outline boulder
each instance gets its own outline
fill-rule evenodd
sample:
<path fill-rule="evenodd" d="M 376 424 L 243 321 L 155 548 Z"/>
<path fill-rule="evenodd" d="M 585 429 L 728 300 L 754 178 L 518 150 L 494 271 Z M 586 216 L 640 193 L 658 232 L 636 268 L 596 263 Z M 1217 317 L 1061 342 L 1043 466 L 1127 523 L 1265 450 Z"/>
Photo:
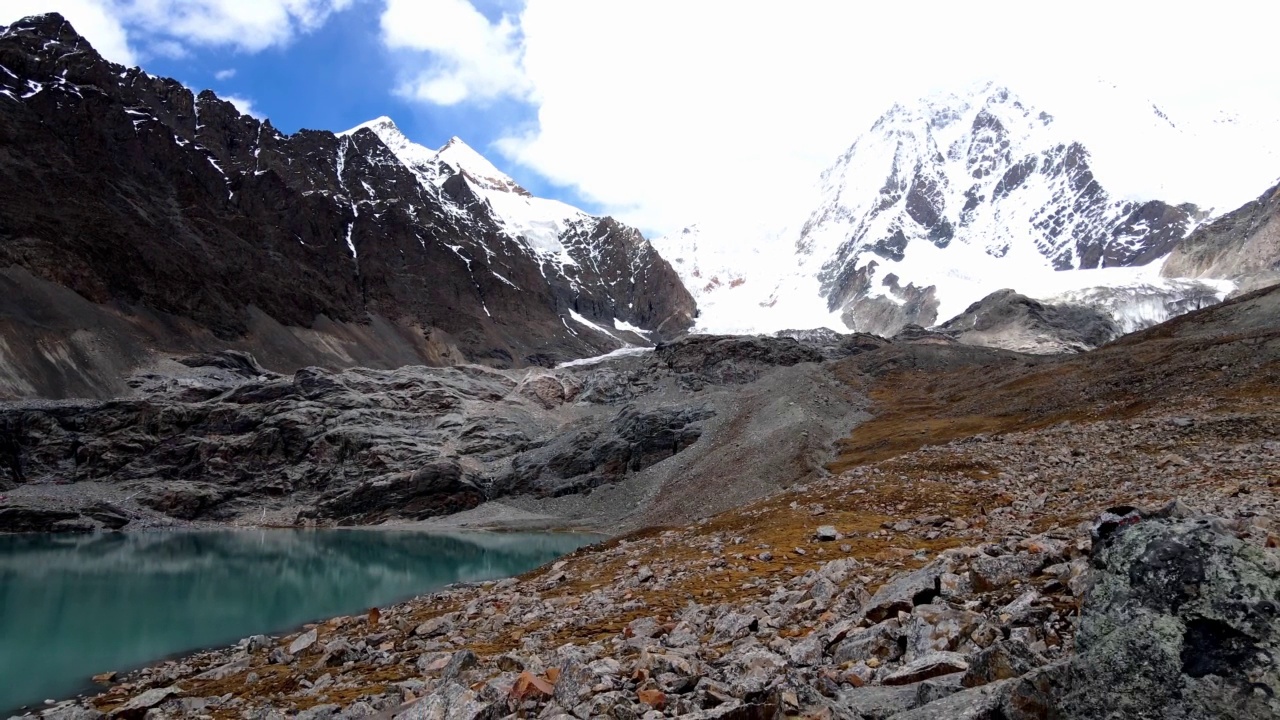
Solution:
<path fill-rule="evenodd" d="M 915 607 L 905 629 L 907 657 L 914 657 L 938 651 L 953 651 L 958 649 L 961 645 L 983 621 L 983 616 L 973 612 L 956 609 L 944 604 L 926 604 Z"/>
<path fill-rule="evenodd" d="M 876 623 L 901 611 L 910 611 L 914 606 L 931 602 L 939 593 L 939 577 L 951 570 L 950 562 L 944 559 L 938 559 L 916 571 L 895 577 L 878 589 L 867 604 L 864 616 Z"/>
<path fill-rule="evenodd" d="M 1007 679 L 1017 678 L 1044 664 L 1044 660 L 1028 648 L 1026 644 L 1018 640 L 1010 639 L 995 644 L 982 650 L 969 659 L 969 667 L 959 682 L 965 687 L 975 687 Z"/>
<path fill-rule="evenodd" d="M 898 660 L 904 651 L 899 639 L 901 632 L 901 626 L 898 618 L 891 618 L 869 628 L 856 630 L 850 633 L 834 647 L 832 654 L 834 661 L 838 664 L 849 662 L 865 661 L 873 658 L 888 661 Z"/>
<path fill-rule="evenodd" d="M 169 698 L 182 693 L 182 688 L 174 685 L 166 687 L 150 689 L 134 697 L 110 713 L 109 717 L 124 720 L 134 720 L 144 717 L 149 710 L 159 705 Z"/>
<path fill-rule="evenodd" d="M 1026 580 L 1046 564 L 1046 556 L 1042 554 L 1020 553 L 993 557 L 983 555 L 971 561 L 969 576 L 973 589 L 978 592 L 983 592 L 1002 588 L 1016 580 Z"/>
<path fill-rule="evenodd" d="M 964 672 L 969 667 L 962 654 L 950 652 L 935 652 L 923 656 L 905 665 L 884 677 L 881 681 L 884 685 L 905 685 L 949 674 Z"/>
<path fill-rule="evenodd" d="M 1280 557 L 1239 540 L 1222 521 L 1204 517 L 1192 519 L 1146 519 L 1121 525 L 1103 535 L 1093 557 L 1095 581 L 1086 598 L 1076 642 L 1077 653 L 1069 663 L 1062 697 L 1055 698 L 1061 716 L 1067 720 L 1110 716 L 1167 718 L 1174 720 L 1197 718 L 1272 718 L 1280 716 L 1280 600 Z"/>

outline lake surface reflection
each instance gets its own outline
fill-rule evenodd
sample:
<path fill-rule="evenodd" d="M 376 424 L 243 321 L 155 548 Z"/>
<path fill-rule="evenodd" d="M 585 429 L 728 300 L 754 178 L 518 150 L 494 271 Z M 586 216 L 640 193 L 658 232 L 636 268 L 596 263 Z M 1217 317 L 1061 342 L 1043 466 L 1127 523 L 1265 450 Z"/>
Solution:
<path fill-rule="evenodd" d="M 494 579 L 520 574 L 600 538 L 596 536 L 554 533 L 475 533 L 446 535 L 374 530 L 249 530 L 241 531 L 100 534 L 92 536 L 0 535 L 0 712 L 87 690 L 90 675 L 111 670 L 122 671 L 181 652 L 231 643 L 251 634 L 281 632 L 306 622 L 390 604 L 455 582 Z"/>

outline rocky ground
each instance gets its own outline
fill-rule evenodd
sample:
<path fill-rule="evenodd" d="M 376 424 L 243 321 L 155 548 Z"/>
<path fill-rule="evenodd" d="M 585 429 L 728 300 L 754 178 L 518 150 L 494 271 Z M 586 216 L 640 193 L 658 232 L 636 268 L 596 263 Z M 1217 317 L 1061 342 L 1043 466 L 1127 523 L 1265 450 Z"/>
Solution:
<path fill-rule="evenodd" d="M 95 699 L 46 711 L 52 717 L 112 716 L 357 717 L 382 713 L 410 717 L 640 717 L 644 716 L 773 717 L 778 713 L 816 717 L 1046 717 L 1031 710 L 1007 711 L 1016 703 L 1044 702 L 1079 666 L 1081 633 L 1092 632 L 1095 652 L 1172 652 L 1172 676 L 1132 680 L 1207 693 L 1208 702 L 1242 701 L 1259 718 L 1277 711 L 1266 691 L 1278 688 L 1277 666 L 1251 658 L 1280 642 L 1280 619 L 1273 604 L 1280 589 L 1276 531 L 1280 446 L 1271 409 L 1261 405 L 1101 422 L 954 441 L 863 466 L 687 527 L 646 531 L 588 549 L 519 579 L 451 589 L 358 617 L 339 618 L 284 637 L 251 637 L 236 647 L 173 661 L 123 678 Z M 1158 561 L 1177 565 L 1153 569 L 1142 590 L 1161 599 L 1171 578 L 1197 583 L 1196 602 L 1223 602 L 1224 611 L 1141 605 L 1155 626 L 1172 629 L 1171 647 L 1107 649 L 1109 625 L 1128 622 L 1141 592 L 1121 603 L 1090 588 L 1137 580 L 1111 566 Z M 1100 546 L 1124 557 L 1109 560 L 1096 549 L 1101 508 L 1111 508 L 1122 534 L 1200 548 L 1184 535 L 1202 533 L 1217 562 L 1244 563 L 1262 575 L 1234 581 L 1249 586 L 1244 607 L 1225 579 L 1182 557 L 1152 559 L 1148 545 Z M 1180 659 L 1183 645 L 1194 640 L 1226 645 L 1204 655 L 1215 680 Z M 1115 674 L 1076 680 L 1102 691 L 1133 658 L 1110 658 Z M 1073 717 L 1088 717 L 1092 693 L 1075 689 Z M 1177 523 L 1155 517 L 1188 518 L 1208 511 L 1218 518 Z M 1165 510 L 1144 516 L 1129 510 L 1132 505 Z M 961 708 L 988 708 L 987 714 L 961 715 Z"/>
<path fill-rule="evenodd" d="M 0 531 L 75 531 L 189 524 L 361 525 L 419 521 L 478 508 L 484 526 L 623 528 L 642 526 L 652 516 L 691 520 L 733 507 L 824 471 L 831 446 L 859 417 L 868 400 L 835 376 L 825 358 L 846 356 L 888 341 L 854 337 L 804 344 L 788 338 L 690 338 L 638 355 L 555 370 L 499 370 L 474 366 L 330 372 L 311 367 L 288 376 L 267 372 L 246 355 L 234 352 L 192 357 L 134 378 L 134 396 L 112 401 L 30 401 L 0 403 Z M 727 463 L 750 458 L 756 471 L 746 476 Z"/>
<path fill-rule="evenodd" d="M 870 416 L 838 448 L 829 473 L 698 521 L 644 529 L 580 551 L 518 579 L 458 587 L 355 617 L 338 618 L 280 637 L 262 637 L 109 679 L 100 695 L 46 708 L 45 717 L 355 718 L 637 717 L 1044 718 L 1264 718 L 1280 714 L 1280 553 L 1280 424 L 1276 416 L 1279 290 L 1193 314 L 1086 355 L 1043 360 L 933 342 L 898 343 L 818 365 L 872 401 Z"/>

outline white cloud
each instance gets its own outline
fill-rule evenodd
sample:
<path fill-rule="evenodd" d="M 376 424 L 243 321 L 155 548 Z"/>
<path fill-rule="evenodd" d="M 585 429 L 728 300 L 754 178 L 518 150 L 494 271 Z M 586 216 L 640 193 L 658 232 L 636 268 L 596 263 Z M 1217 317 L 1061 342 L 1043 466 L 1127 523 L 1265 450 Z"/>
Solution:
<path fill-rule="evenodd" d="M 1193 13 L 1161 10 L 1145 4 L 1096 0 L 1044 3 L 1014 1 L 887 3 L 756 3 L 668 0 L 601 3 L 596 0 L 530 0 L 519 18 L 519 31 L 497 25 L 501 37 L 521 42 L 503 46 L 504 70 L 522 70 L 523 80 L 502 78 L 538 105 L 537 127 L 504 139 L 498 146 L 507 157 L 577 190 L 621 217 L 650 230 L 669 231 L 705 218 L 795 217 L 786 210 L 803 207 L 818 174 L 895 100 L 910 100 L 932 90 L 955 90 L 987 78 L 1005 82 L 1027 100 L 1052 113 L 1095 152 L 1099 176 L 1122 193 L 1217 204 L 1224 198 L 1250 197 L 1280 171 L 1279 136 L 1261 130 L 1280 115 L 1280 65 L 1269 56 L 1280 8 L 1248 2 L 1227 2 Z M 1154 100 L 1172 116 L 1206 129 L 1195 144 L 1184 133 L 1161 136 L 1129 123 L 1119 106 L 1135 97 Z M 425 11 L 414 18 L 390 13 L 402 2 L 390 0 L 383 31 L 407 44 L 417 31 L 435 33 L 437 41 L 415 47 L 444 54 L 451 26 Z M 446 72 L 427 76 L 440 83 L 417 95 L 431 102 L 478 97 L 468 82 Z M 1208 122 L 1210 113 L 1228 108 L 1248 119 L 1233 128 Z M 465 46 L 483 46 L 478 32 Z"/>
<path fill-rule="evenodd" d="M 215 79 L 219 81 L 226 81 L 234 78 L 237 73 L 236 69 L 232 68 L 216 71 L 214 74 Z"/>
<path fill-rule="evenodd" d="M 219 94 L 219 98 L 233 104 L 240 113 L 260 119 L 264 118 L 254 106 L 253 101 L 245 97 L 229 94 Z"/>
<path fill-rule="evenodd" d="M 173 59 L 181 59 L 189 56 L 189 52 L 185 45 L 175 40 L 167 39 L 162 39 L 158 40 L 153 40 L 147 43 L 146 48 L 149 53 Z"/>
<path fill-rule="evenodd" d="M 356 0 L 5 0 L 0 7 L 0 22 L 8 23 L 27 15 L 56 11 L 61 13 L 108 59 L 127 65 L 136 65 L 140 54 L 148 53 L 170 57 L 184 57 L 189 45 L 228 47 L 249 52 L 287 44 L 299 33 L 309 32 L 321 26 L 333 13 L 350 7 Z M 139 53 L 138 47 L 146 48 L 146 53 Z"/>
<path fill-rule="evenodd" d="M 438 105 L 451 105 L 466 101 L 486 101 L 505 96 L 527 98 L 530 87 L 520 67 L 520 40 L 517 27 L 512 17 L 504 15 L 497 23 L 491 22 L 467 0 L 387 0 L 381 19 L 383 43 L 390 49 L 405 53 L 406 76 L 399 91 L 404 95 Z"/>
<path fill-rule="evenodd" d="M 48 0 L 5 0 L 0 6 L 0 24 L 9 24 L 23 17 L 57 11 L 107 59 L 125 65 L 136 65 L 137 56 L 130 44 L 126 30 L 108 3 L 98 0 L 59 0 L 55 2 Z"/>
<path fill-rule="evenodd" d="M 297 33 L 314 30 L 324 23 L 332 13 L 349 7 L 354 0 L 112 0 L 117 11 L 127 24 L 148 33 L 171 38 L 186 43 L 209 46 L 226 46 L 252 52 L 288 43 Z"/>

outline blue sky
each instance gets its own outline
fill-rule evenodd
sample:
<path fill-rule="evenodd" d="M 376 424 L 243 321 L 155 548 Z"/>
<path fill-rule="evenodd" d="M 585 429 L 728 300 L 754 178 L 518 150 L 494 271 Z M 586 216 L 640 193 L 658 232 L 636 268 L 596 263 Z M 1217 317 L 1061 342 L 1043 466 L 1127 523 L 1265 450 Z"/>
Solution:
<path fill-rule="evenodd" d="M 560 199 L 593 212 L 600 209 L 571 188 L 553 184 L 528 167 L 506 161 L 491 145 L 514 127 L 528 125 L 536 121 L 536 106 L 506 97 L 481 102 L 428 106 L 397 93 L 405 52 L 385 48 L 380 39 L 379 17 L 360 4 L 335 13 L 323 26 L 311 32 L 299 34 L 286 45 L 252 53 L 225 47 L 191 47 L 182 58 L 155 54 L 142 58 L 142 67 L 153 74 L 175 78 L 197 90 L 208 88 L 220 95 L 249 99 L 256 115 L 267 118 L 282 132 L 291 133 L 303 128 L 341 131 L 382 115 L 391 116 L 408 138 L 432 148 L 440 147 L 456 134 L 535 194 Z M 501 12 L 491 4 L 476 7 L 495 21 Z"/>

